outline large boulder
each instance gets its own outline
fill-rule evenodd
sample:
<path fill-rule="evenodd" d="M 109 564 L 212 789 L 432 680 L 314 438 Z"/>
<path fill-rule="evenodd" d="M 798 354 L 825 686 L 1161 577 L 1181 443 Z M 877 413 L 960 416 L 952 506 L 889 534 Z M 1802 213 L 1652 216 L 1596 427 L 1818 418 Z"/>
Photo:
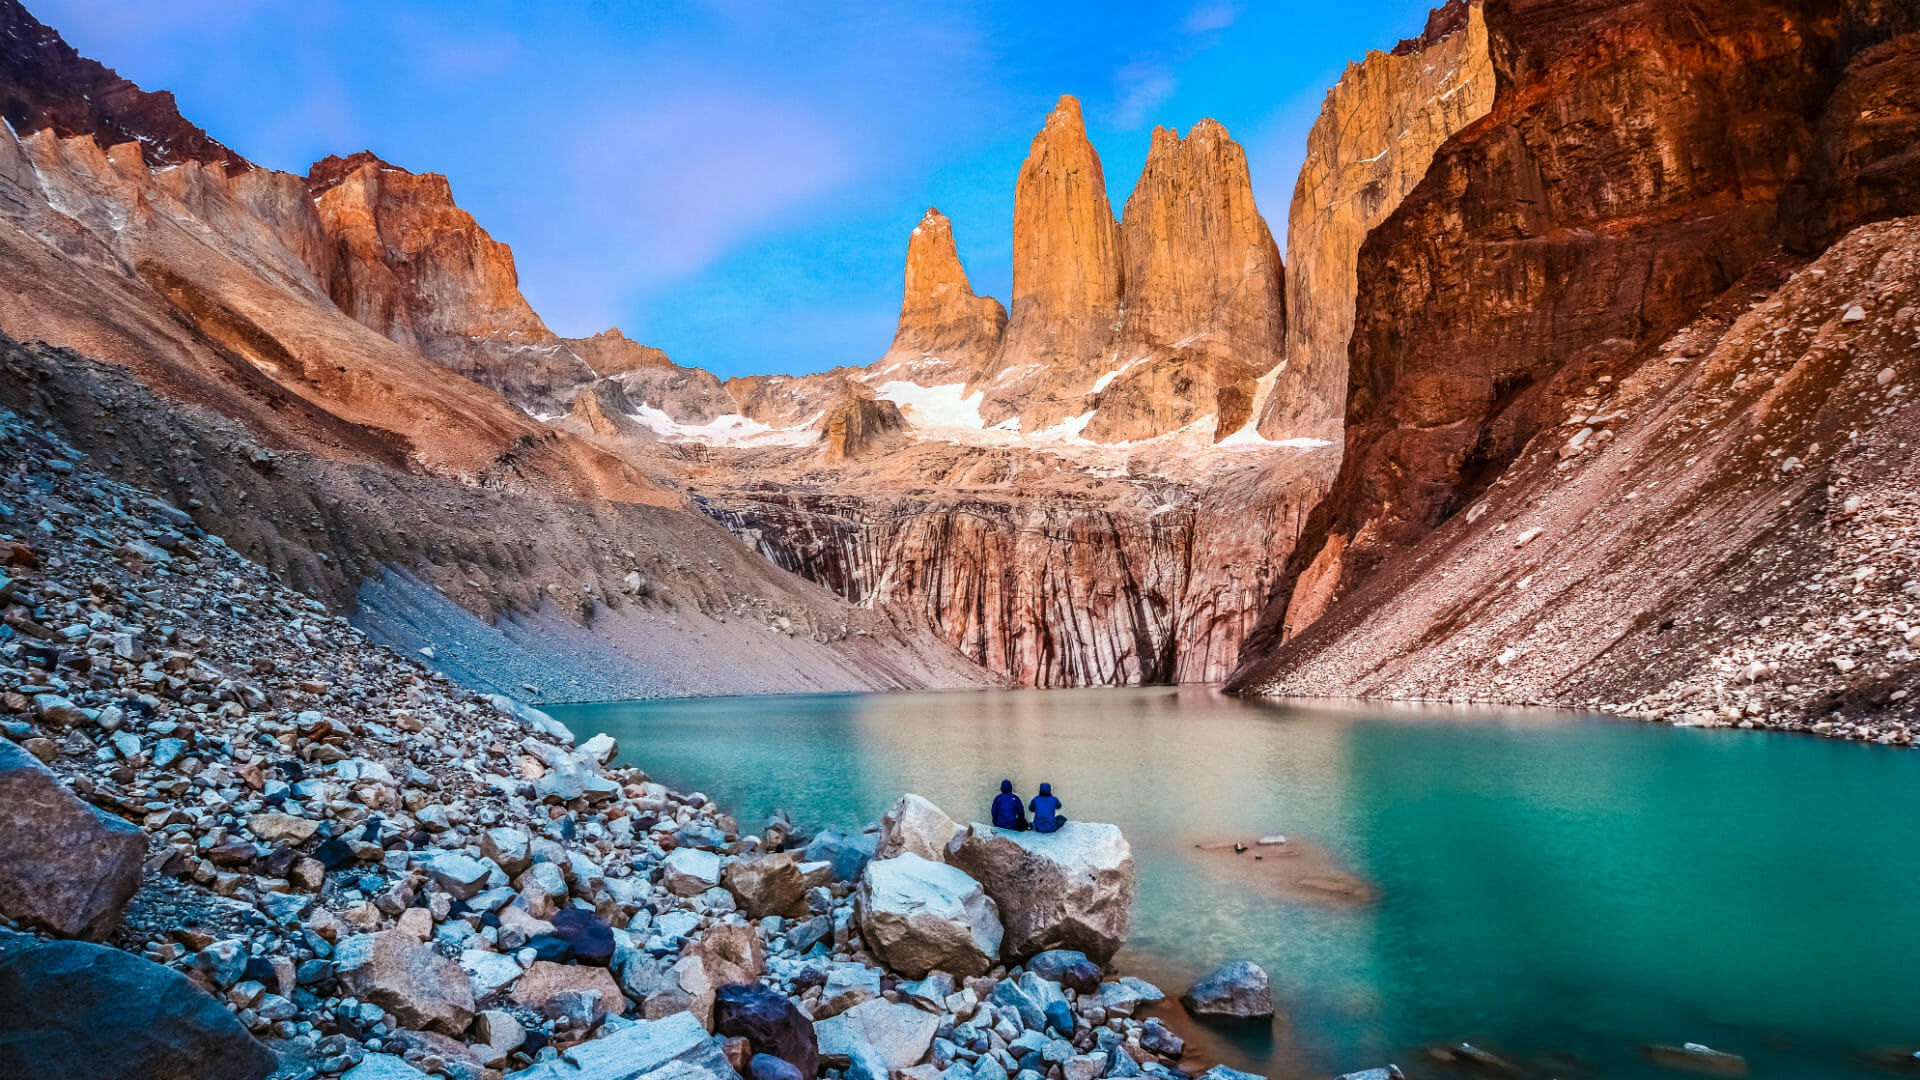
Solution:
<path fill-rule="evenodd" d="M 873 999 L 814 1025 L 824 1065 L 843 1067 L 849 1080 L 890 1080 L 895 1071 L 913 1067 L 926 1057 L 942 1018 L 912 1005 Z"/>
<path fill-rule="evenodd" d="M 1268 975 L 1262 968 L 1250 961 L 1234 960 L 1222 964 L 1205 974 L 1181 999 L 1181 1003 L 1195 1015 L 1233 1019 L 1260 1019 L 1273 1017 L 1275 1011 Z"/>
<path fill-rule="evenodd" d="M 722 865 L 721 857 L 713 852 L 684 847 L 673 851 L 661 862 L 661 884 L 677 896 L 692 897 L 720 884 Z"/>
<path fill-rule="evenodd" d="M 178 972 L 119 950 L 80 942 L 55 942 L 24 950 L 0 962 L 0 1080 L 177 1080 L 261 1080 L 276 1070 L 276 1055 L 252 1037 L 227 1008 Z"/>
<path fill-rule="evenodd" d="M 557 1016 L 565 998 L 571 995 L 597 994 L 600 1010 L 621 1014 L 627 1008 L 621 987 L 607 968 L 535 960 L 512 986 L 511 1000 L 516 1004 L 545 1016 Z"/>
<path fill-rule="evenodd" d="M 392 930 L 347 938 L 340 943 L 333 955 L 337 980 L 348 994 L 391 1011 L 405 1028 L 434 1031 L 459 1037 L 473 1020 L 475 1004 L 471 984 L 464 968 L 403 931 Z M 604 973 L 603 969 L 585 969 Z"/>
<path fill-rule="evenodd" d="M 936 970 L 962 976 L 981 975 L 996 964 L 1004 934 L 996 907 L 978 882 L 959 869 L 910 853 L 869 863 L 854 894 L 862 935 L 868 947 L 891 969 L 916 980 Z"/>
<path fill-rule="evenodd" d="M 1105 964 L 1128 939 L 1136 877 L 1130 847 L 1116 825 L 1069 821 L 1052 834 L 1004 831 L 977 822 L 955 836 L 948 846 L 947 862 L 975 878 L 998 906 L 1005 934 L 1001 952 L 1008 960 L 1019 961 L 1051 949 L 1077 950 L 1096 963 Z"/>
<path fill-rule="evenodd" d="M 722 987 L 717 991 L 713 1008 L 714 1032 L 720 1036 L 745 1038 L 754 1054 L 773 1056 L 796 1068 L 802 1076 L 810 1080 L 819 1072 L 819 1050 L 814 1025 L 785 994 L 756 982 Z"/>
<path fill-rule="evenodd" d="M 880 838 L 873 858 L 884 861 L 909 852 L 935 862 L 943 861 L 949 843 L 962 828 L 935 804 L 919 795 L 908 793 L 901 796 L 882 818 Z"/>
<path fill-rule="evenodd" d="M 820 832 L 805 848 L 802 855 L 805 862 L 824 862 L 828 864 L 834 877 L 839 881 L 856 882 L 869 861 L 874 857 L 878 842 L 878 834 L 867 832 L 852 837 L 831 830 Z"/>
<path fill-rule="evenodd" d="M 735 898 L 741 911 L 753 920 L 775 915 L 788 918 L 805 916 L 808 912 L 806 879 L 797 859 L 790 853 L 775 853 L 754 857 L 738 858 L 726 864 L 721 874 L 721 883 Z"/>
<path fill-rule="evenodd" d="M 656 1020 L 637 1022 L 608 1037 L 581 1043 L 560 1053 L 557 1057 L 509 1075 L 509 1080 L 637 1080 L 657 1074 L 677 1080 L 738 1080 L 738 1075 L 726 1058 L 722 1040 L 709 1034 L 694 1016 L 684 1012 Z"/>
<path fill-rule="evenodd" d="M 58 936 L 101 941 L 118 924 L 122 912 L 139 885 L 148 838 L 141 829 L 121 819 L 101 813 L 80 800 L 32 754 L 0 738 L 0 914 Z"/>

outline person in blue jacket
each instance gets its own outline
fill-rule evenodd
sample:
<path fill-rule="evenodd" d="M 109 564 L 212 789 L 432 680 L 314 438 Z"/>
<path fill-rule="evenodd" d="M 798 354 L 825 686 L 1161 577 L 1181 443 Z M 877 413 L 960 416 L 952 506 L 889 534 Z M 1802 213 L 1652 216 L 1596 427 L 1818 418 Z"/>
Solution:
<path fill-rule="evenodd" d="M 992 805 L 991 816 L 992 823 L 995 827 L 1015 831 L 1027 831 L 1029 827 L 1021 801 L 1013 791 L 1011 780 L 1003 780 L 1000 789 L 1000 793 L 995 799 Z"/>
<path fill-rule="evenodd" d="M 1039 794 L 1031 801 L 1030 806 L 1033 815 L 1032 830 L 1041 833 L 1050 833 L 1058 830 L 1066 819 L 1060 812 L 1061 801 L 1052 794 L 1050 783 L 1040 783 Z"/>

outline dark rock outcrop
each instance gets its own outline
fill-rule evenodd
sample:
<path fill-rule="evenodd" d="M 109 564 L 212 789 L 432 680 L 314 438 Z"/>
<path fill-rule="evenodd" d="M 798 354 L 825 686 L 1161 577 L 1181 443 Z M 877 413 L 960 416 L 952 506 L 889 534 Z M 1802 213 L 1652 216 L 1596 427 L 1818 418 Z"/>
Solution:
<path fill-rule="evenodd" d="M 0 738 L 0 914 L 60 936 L 102 940 L 118 925 L 122 911 L 139 886 L 148 837 L 140 828 L 86 805 L 44 765 L 14 743 Z"/>
<path fill-rule="evenodd" d="M 867 391 L 849 383 L 841 399 L 825 417 L 822 423 L 821 439 L 828 460 L 838 462 L 870 456 L 896 442 L 905 429 L 906 423 L 897 405 L 890 401 L 876 399 Z"/>
<path fill-rule="evenodd" d="M 264 1080 L 279 1064 L 273 1052 L 252 1037 L 227 1008 L 180 973 L 116 949 L 76 941 L 41 945 L 0 961 L 0 1080 L 181 1080 Z"/>
<path fill-rule="evenodd" d="M 155 166 L 195 162 L 215 163 L 229 173 L 241 173 L 254 166 L 181 116 L 170 91 L 146 92 L 100 63 L 80 56 L 59 34 L 39 22 L 18 0 L 0 0 L 0 116 L 20 137 L 47 129 L 60 136 L 91 136 L 103 146 L 136 143 L 146 163 Z"/>

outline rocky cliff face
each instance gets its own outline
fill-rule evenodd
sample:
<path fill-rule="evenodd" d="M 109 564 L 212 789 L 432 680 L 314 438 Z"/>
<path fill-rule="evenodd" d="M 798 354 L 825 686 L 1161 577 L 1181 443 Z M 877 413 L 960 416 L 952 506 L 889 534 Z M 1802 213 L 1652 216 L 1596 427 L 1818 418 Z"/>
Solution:
<path fill-rule="evenodd" d="M 903 300 L 896 333 L 888 352 L 868 370 L 868 380 L 906 379 L 927 386 L 970 382 L 999 352 L 1007 321 L 1006 311 L 996 299 L 974 295 L 958 256 L 950 220 L 931 207 L 910 236 L 906 261 Z"/>
<path fill-rule="evenodd" d="M 1215 416 L 1214 438 L 1225 437 L 1246 424 L 1257 379 L 1280 360 L 1285 332 L 1282 261 L 1268 227 L 1255 205 L 1244 152 L 1217 122 L 1203 119 L 1185 136 L 1156 127 L 1147 161 L 1123 214 L 1124 287 L 1113 373 L 1093 399 L 1097 410 L 1083 433 L 1098 443 L 1149 438 Z"/>
<path fill-rule="evenodd" d="M 1691 5 L 1684 11 L 1659 3 L 1491 0 L 1485 15 L 1499 88 L 1489 116 L 1460 131 L 1437 152 L 1427 176 L 1367 241 L 1360 252 L 1345 458 L 1333 491 L 1315 512 L 1253 651 L 1259 671 L 1286 661 L 1256 659 L 1286 635 L 1297 633 L 1485 491 L 1532 440 L 1560 422 L 1584 390 L 1646 361 L 1654 347 L 1776 250 L 1787 224 L 1780 209 L 1816 145 L 1816 122 L 1843 75 L 1849 52 L 1885 37 L 1906 14 L 1884 6 L 1728 2 Z"/>
<path fill-rule="evenodd" d="M 0 115 L 18 136 L 49 130 L 58 136 L 89 136 L 103 146 L 135 145 L 149 166 L 211 161 L 233 174 L 251 169 L 252 164 L 179 115 L 171 92 L 146 92 L 97 62 L 82 57 L 54 31 L 39 22 L 16 0 L 0 0 Z"/>
<path fill-rule="evenodd" d="M 1435 152 L 1451 135 L 1487 113 L 1494 96 L 1494 72 L 1481 5 L 1453 0 L 1431 14 L 1426 32 L 1389 52 L 1373 52 L 1348 68 L 1330 92 L 1308 137 L 1307 157 L 1295 187 L 1289 220 L 1287 361 L 1261 411 L 1260 434 L 1275 440 L 1303 437 L 1339 442 L 1343 435 L 1347 391 L 1348 345 L 1353 329 L 1357 258 L 1368 233 L 1390 215 L 1427 172 Z"/>
<path fill-rule="evenodd" d="M 902 414 L 894 403 L 876 399 L 864 389 L 849 383 L 840 401 L 829 411 L 822 424 L 822 441 L 827 462 L 842 462 L 871 456 L 900 441 L 906 427 Z"/>
<path fill-rule="evenodd" d="M 590 337 L 561 339 L 564 344 L 587 364 L 598 376 L 608 376 L 652 368 L 670 366 L 672 362 L 664 350 L 635 342 L 625 336 L 619 328 L 611 328 Z"/>
<path fill-rule="evenodd" d="M 1111 211 L 1100 161 L 1088 138 L 1077 99 L 1064 95 L 1033 142 L 1016 182 L 1013 233 L 1013 300 L 1003 350 L 971 389 L 985 390 L 980 414 L 989 426 L 1019 416 L 1022 431 L 1037 431 L 1084 412 L 1082 396 L 1111 360 L 1124 274 L 1121 233 Z"/>
<path fill-rule="evenodd" d="M 345 158 L 329 157 L 312 166 L 307 184 L 325 229 L 337 246 L 336 271 L 327 284 L 336 305 L 359 322 L 466 377 L 497 390 L 537 411 L 556 410 L 575 389 L 595 376 L 591 368 L 548 329 L 520 294 L 511 250 L 491 238 L 468 213 L 456 205 L 446 178 L 437 174 L 413 174 L 363 152 Z"/>

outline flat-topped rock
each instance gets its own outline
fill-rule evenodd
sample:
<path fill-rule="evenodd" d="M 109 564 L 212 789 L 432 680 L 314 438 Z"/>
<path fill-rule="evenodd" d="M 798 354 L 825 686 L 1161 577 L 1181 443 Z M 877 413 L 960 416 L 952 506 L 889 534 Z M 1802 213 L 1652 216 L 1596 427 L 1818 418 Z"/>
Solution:
<path fill-rule="evenodd" d="M 1075 950 L 1104 965 L 1129 937 L 1136 878 L 1131 849 L 1117 825 L 1069 820 L 1059 831 L 1047 834 L 1000 830 L 981 823 L 972 824 L 949 844 L 946 861 L 975 878 L 997 905 L 1005 932 L 1001 954 L 1016 962 L 1054 948 Z"/>

